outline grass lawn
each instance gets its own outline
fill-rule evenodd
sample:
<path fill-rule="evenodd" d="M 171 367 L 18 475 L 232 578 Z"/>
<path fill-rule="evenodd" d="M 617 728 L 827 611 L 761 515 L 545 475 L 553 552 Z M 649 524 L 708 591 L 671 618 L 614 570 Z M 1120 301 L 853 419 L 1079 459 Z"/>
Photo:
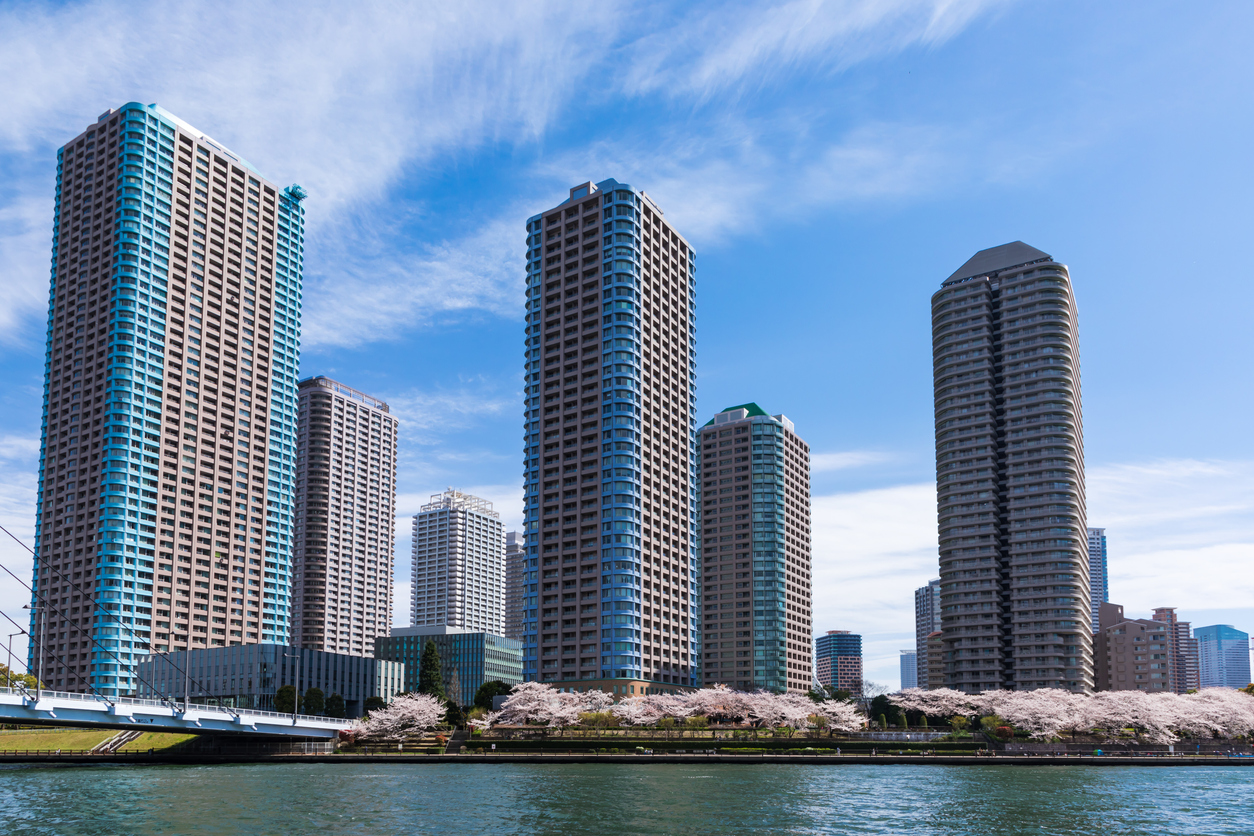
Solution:
<path fill-rule="evenodd" d="M 113 736 L 116 732 L 111 730 L 67 729 L 29 729 L 0 731 L 0 751 L 25 750 L 88 750 Z"/>

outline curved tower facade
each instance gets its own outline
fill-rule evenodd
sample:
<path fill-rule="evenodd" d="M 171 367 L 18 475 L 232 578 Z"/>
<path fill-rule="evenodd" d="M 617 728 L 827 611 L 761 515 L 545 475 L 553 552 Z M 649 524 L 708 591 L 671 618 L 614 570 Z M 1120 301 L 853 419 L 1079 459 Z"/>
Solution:
<path fill-rule="evenodd" d="M 1000 689 L 1060 688 L 1080 692 L 1093 690 L 1093 671 L 1077 313 L 1067 268 L 1048 255 L 1019 241 L 979 252 L 945 281 L 932 300 L 941 615 L 945 686 L 971 693 Z"/>

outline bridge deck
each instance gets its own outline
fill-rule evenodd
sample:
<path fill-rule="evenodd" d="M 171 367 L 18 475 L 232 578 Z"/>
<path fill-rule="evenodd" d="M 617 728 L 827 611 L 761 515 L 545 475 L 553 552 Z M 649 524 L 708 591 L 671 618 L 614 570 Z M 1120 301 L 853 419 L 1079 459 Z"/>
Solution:
<path fill-rule="evenodd" d="M 40 725 L 86 727 L 202 734 L 233 734 L 253 736 L 329 739 L 355 724 L 353 720 L 191 704 L 185 713 L 181 704 L 158 700 L 118 697 L 107 700 L 97 695 L 49 691 L 44 690 L 37 701 L 34 692 L 15 688 L 0 688 L 0 722 Z"/>

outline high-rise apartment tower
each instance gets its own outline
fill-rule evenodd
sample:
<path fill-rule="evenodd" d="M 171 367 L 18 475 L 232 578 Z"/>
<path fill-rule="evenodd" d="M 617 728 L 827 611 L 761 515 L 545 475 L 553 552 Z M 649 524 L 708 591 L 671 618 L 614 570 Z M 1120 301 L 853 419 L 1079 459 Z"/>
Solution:
<path fill-rule="evenodd" d="M 1097 633 L 1100 628 L 1100 604 L 1109 602 L 1109 591 L 1107 549 L 1107 540 L 1104 528 L 1091 528 L 1087 529 L 1088 541 L 1088 554 L 1091 600 L 1091 621 L 1093 633 Z"/>
<path fill-rule="evenodd" d="M 411 615 L 411 626 L 442 625 L 502 635 L 504 628 L 504 603 L 505 566 L 503 525 L 491 502 L 450 488 L 443 494 L 434 495 L 413 519 Z"/>
<path fill-rule="evenodd" d="M 296 409 L 303 239 L 303 189 L 276 187 L 237 155 L 159 107 L 130 103 L 106 113 L 58 152 L 34 574 L 31 665 L 50 688 L 116 695 L 136 691 L 135 664 L 147 653 L 288 640 Z"/>
<path fill-rule="evenodd" d="M 927 586 L 916 589 L 914 595 L 915 601 L 917 678 L 918 687 L 925 689 L 944 687 L 944 682 L 931 682 L 929 678 L 929 666 L 928 653 L 929 637 L 941 629 L 940 578 L 929 581 Z"/>
<path fill-rule="evenodd" d="M 967 692 L 1056 688 L 1088 693 L 1094 685 L 1077 316 L 1067 268 L 1042 251 L 1017 242 L 978 252 L 944 282 L 932 299 L 941 603 L 946 685 Z"/>
<path fill-rule="evenodd" d="M 704 685 L 721 683 L 740 690 L 809 690 L 813 684 L 809 449 L 785 415 L 769 416 L 755 403 L 725 408 L 698 431 L 697 509 L 698 547 L 702 553 Z"/>
<path fill-rule="evenodd" d="M 521 532 L 507 532 L 505 551 L 505 622 L 504 635 L 509 638 L 522 640 L 526 589 L 525 577 L 526 567 L 525 538 Z"/>
<path fill-rule="evenodd" d="M 644 192 L 613 180 L 576 185 L 561 204 L 528 219 L 524 456 L 528 589 L 524 622 L 524 674 L 527 679 L 551 682 L 575 681 L 628 694 L 637 687 L 626 680 L 699 685 L 698 567 L 692 541 L 693 432 L 695 428 L 695 288 L 693 251 Z"/>
<path fill-rule="evenodd" d="M 398 422 L 385 403 L 322 375 L 299 382 L 296 483 L 296 553 L 292 639 L 295 647 L 371 657 L 376 636 L 387 636 L 391 628 Z"/>
<path fill-rule="evenodd" d="M 822 685 L 829 685 L 839 689 L 847 690 L 857 697 L 863 694 L 863 675 L 862 636 L 848 631 L 834 630 L 816 638 L 814 643 L 816 672 L 815 679 Z"/>

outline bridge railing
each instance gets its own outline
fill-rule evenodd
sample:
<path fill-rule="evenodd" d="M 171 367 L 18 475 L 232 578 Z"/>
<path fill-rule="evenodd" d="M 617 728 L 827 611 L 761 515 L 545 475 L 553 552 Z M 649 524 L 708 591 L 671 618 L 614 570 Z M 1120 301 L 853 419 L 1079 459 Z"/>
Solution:
<path fill-rule="evenodd" d="M 270 711 L 202 704 L 192 702 L 190 709 L 204 713 L 219 713 L 227 715 L 245 715 L 252 717 L 290 721 L 341 724 L 345 728 L 350 727 L 354 721 L 348 719 Z M 79 701 L 106 704 L 110 702 L 121 705 L 140 706 L 171 709 L 171 703 L 178 703 L 177 699 L 166 701 L 153 699 L 129 697 L 115 697 L 107 700 L 97 694 L 53 691 L 45 689 L 42 693 L 42 699 Z M 28 689 L 5 687 L 0 687 L 0 695 L 9 695 L 30 698 L 34 694 Z"/>

